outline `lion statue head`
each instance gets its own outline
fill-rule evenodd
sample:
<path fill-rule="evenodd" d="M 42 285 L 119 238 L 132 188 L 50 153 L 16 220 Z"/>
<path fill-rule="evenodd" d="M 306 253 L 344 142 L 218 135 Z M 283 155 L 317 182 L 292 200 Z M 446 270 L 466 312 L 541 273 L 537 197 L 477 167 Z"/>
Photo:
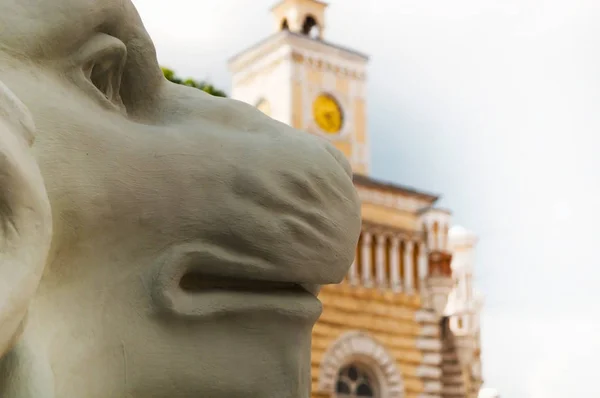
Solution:
<path fill-rule="evenodd" d="M 4 398 L 209 397 L 306 397 L 310 388 L 310 334 L 322 308 L 316 296 L 320 286 L 341 281 L 351 263 L 360 228 L 360 208 L 348 162 L 327 142 L 274 121 L 249 105 L 170 83 L 162 76 L 152 43 L 130 0 L 0 0 L 0 275 L 0 396 Z"/>

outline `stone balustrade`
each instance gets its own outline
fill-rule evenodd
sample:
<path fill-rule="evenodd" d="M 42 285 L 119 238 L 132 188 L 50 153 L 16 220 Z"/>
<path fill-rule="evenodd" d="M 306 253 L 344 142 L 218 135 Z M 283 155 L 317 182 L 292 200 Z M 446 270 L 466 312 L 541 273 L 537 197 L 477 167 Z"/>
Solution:
<path fill-rule="evenodd" d="M 347 282 L 352 285 L 370 288 L 389 289 L 397 293 L 415 294 L 422 291 L 425 285 L 424 281 L 428 272 L 428 252 L 424 237 L 417 237 L 399 233 L 364 229 L 361 234 L 357 247 L 355 260 L 348 273 Z"/>

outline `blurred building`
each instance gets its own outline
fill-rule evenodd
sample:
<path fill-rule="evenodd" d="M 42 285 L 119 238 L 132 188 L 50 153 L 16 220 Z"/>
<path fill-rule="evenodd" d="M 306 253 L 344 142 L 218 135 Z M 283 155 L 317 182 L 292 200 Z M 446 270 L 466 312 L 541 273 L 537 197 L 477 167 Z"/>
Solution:
<path fill-rule="evenodd" d="M 355 170 L 354 181 L 362 201 L 363 228 L 356 251 L 356 259 L 342 284 L 323 287 L 320 297 L 325 309 L 313 332 L 312 371 L 312 396 L 346 398 L 358 397 L 397 398 L 476 398 L 482 384 L 479 322 L 482 299 L 473 286 L 475 235 L 460 227 L 451 227 L 451 212 L 435 207 L 438 196 L 396 184 L 379 181 L 369 176 L 370 158 L 366 108 L 368 55 L 326 41 L 326 3 L 316 0 L 283 0 L 271 8 L 274 34 L 230 59 L 229 64 L 233 77 L 232 97 L 254 105 L 270 116 L 303 131 L 326 138 L 347 156 Z"/>

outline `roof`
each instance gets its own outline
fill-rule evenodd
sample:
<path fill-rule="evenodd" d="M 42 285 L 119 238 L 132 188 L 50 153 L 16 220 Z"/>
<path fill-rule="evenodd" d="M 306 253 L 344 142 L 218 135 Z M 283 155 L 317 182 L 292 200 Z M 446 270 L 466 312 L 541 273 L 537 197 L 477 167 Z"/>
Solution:
<path fill-rule="evenodd" d="M 313 38 L 303 34 L 289 31 L 290 30 L 282 30 L 271 35 L 267 37 L 253 45 L 239 52 L 228 59 L 228 63 L 231 63 L 235 61 L 240 57 L 246 53 L 259 47 L 276 37 L 285 35 L 289 37 L 295 37 L 303 39 L 309 41 L 316 42 L 356 56 L 368 62 L 369 56 L 361 52 L 317 38 Z"/>
<path fill-rule="evenodd" d="M 404 186 L 389 182 L 385 182 L 374 179 L 374 178 L 359 174 L 353 174 L 353 182 L 362 186 L 367 187 L 382 189 L 396 193 L 401 194 L 407 194 L 412 196 L 416 196 L 429 201 L 434 202 L 438 200 L 440 196 L 434 194 L 428 193 L 415 189 L 411 187 Z"/>
<path fill-rule="evenodd" d="M 307 40 L 321 43 L 333 48 L 350 53 L 364 59 L 365 60 L 369 60 L 369 56 L 362 52 L 340 45 L 321 39 L 317 38 L 313 38 L 304 34 L 298 33 L 299 32 L 286 31 L 286 33 Z"/>
<path fill-rule="evenodd" d="M 431 206 L 426 208 L 421 209 L 418 213 L 420 214 L 424 214 L 430 212 L 440 213 L 444 213 L 451 216 L 452 212 L 450 209 L 435 207 Z"/>

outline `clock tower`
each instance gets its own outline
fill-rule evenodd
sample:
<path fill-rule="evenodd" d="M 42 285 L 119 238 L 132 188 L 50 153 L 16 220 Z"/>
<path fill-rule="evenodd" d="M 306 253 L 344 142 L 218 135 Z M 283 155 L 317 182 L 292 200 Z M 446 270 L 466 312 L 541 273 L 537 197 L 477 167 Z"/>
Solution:
<path fill-rule="evenodd" d="M 233 57 L 229 61 L 229 67 L 233 75 L 232 97 L 255 106 L 271 117 L 298 129 L 326 138 L 348 157 L 356 174 L 369 174 L 369 148 L 366 121 L 366 71 L 368 57 L 362 53 L 325 41 L 325 12 L 328 4 L 318 0 L 282 0 L 271 8 L 275 33 Z"/>

